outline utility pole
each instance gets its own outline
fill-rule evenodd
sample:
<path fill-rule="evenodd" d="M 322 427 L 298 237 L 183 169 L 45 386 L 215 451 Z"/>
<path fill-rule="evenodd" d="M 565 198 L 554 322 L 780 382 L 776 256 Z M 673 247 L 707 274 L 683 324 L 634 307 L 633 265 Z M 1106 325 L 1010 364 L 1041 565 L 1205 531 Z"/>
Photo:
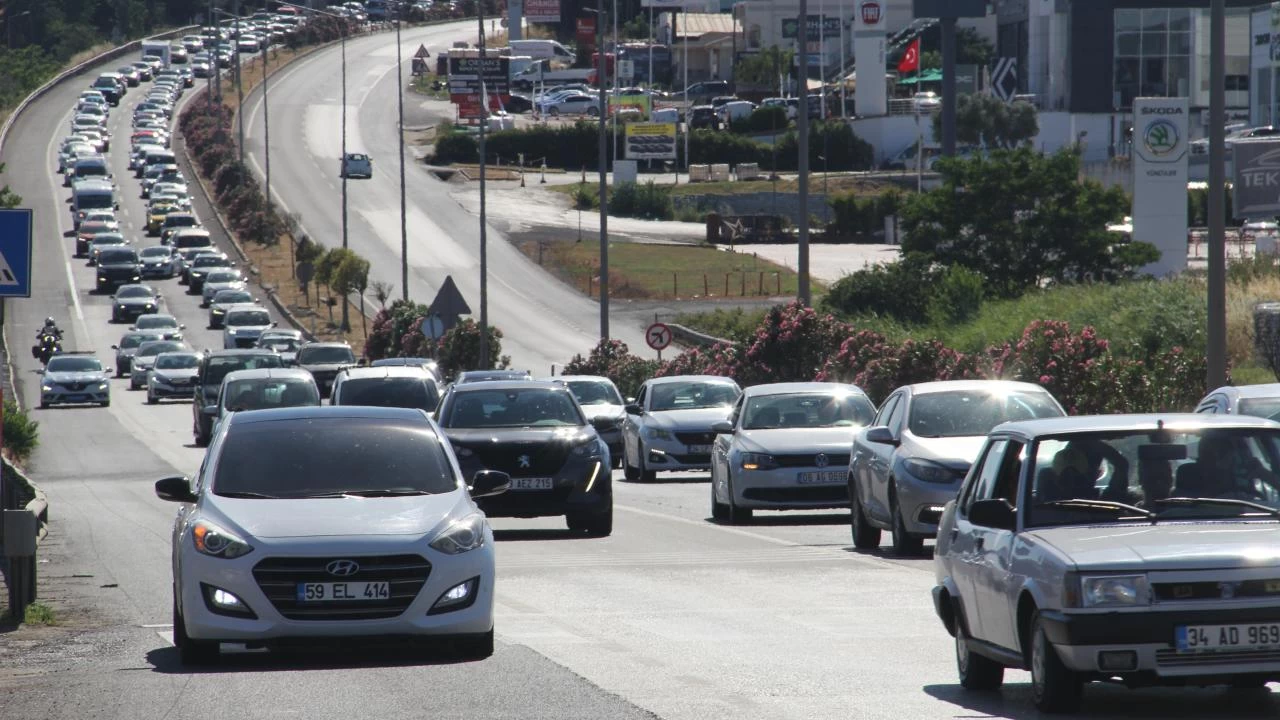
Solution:
<path fill-rule="evenodd" d="M 598 143 L 600 230 L 599 244 L 600 272 L 599 282 L 600 336 L 602 341 L 609 339 L 609 281 L 607 215 L 608 200 L 607 189 L 607 169 L 606 122 L 607 98 L 605 85 L 607 76 L 606 55 L 604 51 L 604 27 L 605 21 L 604 0 L 597 0 L 597 43 L 601 66 L 597 74 L 600 84 L 598 100 L 599 113 L 599 132 Z M 615 73 L 617 69 L 617 61 L 615 56 Z M 614 133 L 618 128 L 615 120 Z M 616 12 L 614 19 L 616 29 Z"/>
<path fill-rule="evenodd" d="M 799 206 L 797 279 L 798 283 L 797 298 L 804 305 L 811 305 L 809 269 L 809 227 L 808 204 L 809 147 L 809 95 L 807 85 L 809 64 L 808 43 L 807 0 L 799 0 L 799 27 L 797 34 L 798 53 L 801 58 L 799 73 L 800 96 L 801 100 L 797 120 L 798 146 L 798 188 Z"/>
<path fill-rule="evenodd" d="M 479 140 L 480 236 L 480 308 L 479 369 L 489 369 L 489 330 L 487 300 L 487 240 L 486 217 L 486 139 L 488 103 L 484 74 L 484 62 L 486 58 L 486 51 L 483 2 L 477 2 L 479 37 L 480 96 L 481 100 Z"/>
<path fill-rule="evenodd" d="M 240 29 L 239 18 L 240 7 L 239 0 L 236 0 L 234 14 L 236 18 L 233 26 L 236 30 L 235 47 L 235 71 L 237 90 L 237 116 L 239 151 L 239 161 L 242 167 L 245 162 L 245 146 L 244 142 L 242 66 L 239 42 Z"/>
<path fill-rule="evenodd" d="M 407 302 L 409 299 L 408 278 L 409 273 L 408 256 L 405 158 L 404 128 L 403 79 L 403 68 L 401 56 L 401 27 L 404 10 L 404 3 L 400 2 L 397 7 L 396 30 L 398 106 L 399 178 L 400 195 L 402 299 Z"/>
<path fill-rule="evenodd" d="M 220 85 L 219 49 L 221 44 L 220 36 L 215 35 L 216 39 L 210 53 L 210 71 L 206 77 L 206 90 L 207 108 L 211 113 L 213 106 L 213 90 L 214 78 L 217 77 Z M 213 0 L 208 0 L 207 19 L 208 25 L 216 31 L 217 25 L 214 14 Z"/>
<path fill-rule="evenodd" d="M 348 20 L 344 17 L 340 17 L 341 87 L 341 158 L 340 165 L 342 169 L 341 176 L 341 193 L 342 247 L 347 249 L 349 242 L 348 211 L 348 179 L 345 165 L 347 153 L 347 134 L 346 130 L 347 110 L 345 42 L 348 31 Z M 343 307 L 344 325 L 345 329 L 347 311 L 345 301 Z"/>
<path fill-rule="evenodd" d="M 1225 123 L 1225 0 L 1211 0 L 1209 73 L 1210 79 L 1208 221 L 1207 376 L 1207 387 L 1216 388 L 1227 384 L 1226 329 L 1225 206 L 1225 145 L 1224 141 Z"/>
<path fill-rule="evenodd" d="M 265 196 L 269 214 L 272 208 L 271 179 L 269 124 L 268 86 L 268 48 L 264 44 L 261 48 L 263 79 L 264 143 L 265 179 Z"/>

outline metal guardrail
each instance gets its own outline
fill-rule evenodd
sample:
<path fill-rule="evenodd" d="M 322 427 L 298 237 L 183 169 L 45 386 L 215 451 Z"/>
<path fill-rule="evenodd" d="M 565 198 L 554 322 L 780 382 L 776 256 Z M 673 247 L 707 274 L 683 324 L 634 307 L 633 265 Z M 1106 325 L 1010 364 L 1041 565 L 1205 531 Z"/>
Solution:
<path fill-rule="evenodd" d="M 8 588 L 10 617 L 15 622 L 21 622 L 29 605 L 35 601 L 37 594 L 37 548 L 48 532 L 48 502 L 43 492 L 17 468 L 7 461 L 0 459 L 0 541 L 0 568 Z M 166 40 L 186 34 L 200 26 L 194 25 L 175 29 L 121 45 L 62 71 L 28 95 L 10 114 L 0 129 L 0 155 L 6 145 L 10 131 L 23 112 L 34 102 L 63 83 L 79 76 L 105 61 L 139 51 L 144 40 Z M 6 359 L 10 356 L 6 332 L 0 336 Z"/>

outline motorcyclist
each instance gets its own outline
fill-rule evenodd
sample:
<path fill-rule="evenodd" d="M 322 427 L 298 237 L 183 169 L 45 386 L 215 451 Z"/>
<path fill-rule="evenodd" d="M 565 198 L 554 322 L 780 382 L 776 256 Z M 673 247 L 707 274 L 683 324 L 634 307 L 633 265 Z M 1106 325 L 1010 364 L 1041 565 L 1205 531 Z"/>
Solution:
<path fill-rule="evenodd" d="M 42 328 L 37 331 L 36 339 L 40 340 L 46 335 L 51 335 L 58 339 L 62 339 L 63 331 L 57 327 L 55 320 L 51 317 L 47 317 Z"/>

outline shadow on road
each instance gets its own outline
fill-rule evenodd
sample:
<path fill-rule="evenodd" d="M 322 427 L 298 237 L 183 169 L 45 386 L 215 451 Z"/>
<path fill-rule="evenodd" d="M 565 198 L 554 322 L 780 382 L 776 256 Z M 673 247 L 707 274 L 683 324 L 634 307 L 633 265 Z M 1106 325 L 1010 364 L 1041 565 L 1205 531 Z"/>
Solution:
<path fill-rule="evenodd" d="M 642 486 L 649 485 L 665 485 L 709 483 L 710 479 L 710 474 L 685 475 L 675 474 L 663 474 L 659 473 L 654 481 L 632 481 L 623 479 L 622 481 L 632 485 Z"/>
<path fill-rule="evenodd" d="M 567 529 L 494 529 L 494 538 L 496 542 L 511 542 L 534 541 L 579 539 L 588 539 L 581 533 L 573 532 Z"/>
<path fill-rule="evenodd" d="M 1107 718 L 1130 720 L 1137 718 L 1168 720 L 1179 718 L 1206 720 L 1217 718 L 1237 720 L 1255 718 L 1275 718 L 1280 712 L 1280 694 L 1264 690 L 1229 690 L 1221 687 L 1209 688 L 1147 688 L 1134 691 L 1115 684 L 1093 683 L 1086 686 L 1082 705 L 1077 716 L 1100 720 Z M 976 715 L 1018 720 L 1049 717 L 1037 711 L 1033 706 L 1029 682 L 1007 684 L 998 692 L 968 692 L 958 685 L 930 685 L 923 688 L 924 692 L 937 699 L 964 708 Z M 956 713 L 963 717 L 969 713 Z"/>
<path fill-rule="evenodd" d="M 755 514 L 751 520 L 742 523 L 732 524 L 725 521 L 718 521 L 709 517 L 705 518 L 709 523 L 732 527 L 776 527 L 826 525 L 847 525 L 851 522 L 848 514 L 835 514 L 827 513 L 817 514 L 811 513 L 799 514 L 787 513 Z"/>
<path fill-rule="evenodd" d="M 224 648 L 218 663 L 206 666 L 190 666 L 182 664 L 178 648 L 170 646 L 153 649 L 146 654 L 146 659 L 155 673 L 176 675 L 256 672 L 287 672 L 292 671 L 400 667 L 428 665 L 451 665 L 474 661 L 461 659 L 446 645 L 438 647 L 415 647 L 406 645 L 343 643 L 307 645 L 263 651 L 247 651 Z"/>

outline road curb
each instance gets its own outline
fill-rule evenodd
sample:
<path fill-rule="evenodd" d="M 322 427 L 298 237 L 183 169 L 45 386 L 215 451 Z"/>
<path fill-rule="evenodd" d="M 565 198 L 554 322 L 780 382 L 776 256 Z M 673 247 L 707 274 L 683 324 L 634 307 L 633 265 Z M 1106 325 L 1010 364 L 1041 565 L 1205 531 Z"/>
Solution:
<path fill-rule="evenodd" d="M 717 344 L 738 345 L 734 341 L 721 338 L 700 332 L 679 324 L 671 323 L 665 323 L 671 329 L 674 342 L 687 346 L 691 345 L 703 348 L 711 347 Z"/>

